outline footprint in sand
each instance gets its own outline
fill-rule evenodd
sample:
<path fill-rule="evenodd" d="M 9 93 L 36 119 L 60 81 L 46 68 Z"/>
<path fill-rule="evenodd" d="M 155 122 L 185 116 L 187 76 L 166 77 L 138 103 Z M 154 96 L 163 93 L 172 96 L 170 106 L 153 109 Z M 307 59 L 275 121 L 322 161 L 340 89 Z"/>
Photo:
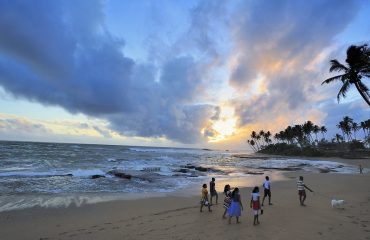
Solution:
<path fill-rule="evenodd" d="M 119 227 L 112 227 L 113 230 L 121 228 Z"/>
<path fill-rule="evenodd" d="M 101 231 L 105 230 L 105 228 L 101 228 L 97 231 Z"/>

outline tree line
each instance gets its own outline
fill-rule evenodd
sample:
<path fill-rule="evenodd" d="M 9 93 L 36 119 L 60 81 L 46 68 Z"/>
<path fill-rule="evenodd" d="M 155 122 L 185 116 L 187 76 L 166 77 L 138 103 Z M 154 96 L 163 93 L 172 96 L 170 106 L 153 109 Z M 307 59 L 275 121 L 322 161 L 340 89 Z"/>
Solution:
<path fill-rule="evenodd" d="M 261 150 L 272 144 L 283 143 L 300 147 L 310 146 L 313 147 L 317 146 L 321 143 L 329 143 L 325 135 L 327 132 L 326 126 L 318 126 L 311 121 L 307 121 L 303 124 L 299 125 L 288 126 L 283 130 L 276 133 L 274 135 L 269 131 L 262 130 L 258 131 L 252 131 L 250 138 L 246 141 L 252 149 L 256 152 Z M 370 145 L 370 119 L 357 123 L 353 119 L 346 115 L 336 126 L 341 132 L 334 135 L 330 140 L 331 143 L 354 142 L 369 147 Z M 363 131 L 363 138 L 359 139 L 359 132 Z"/>

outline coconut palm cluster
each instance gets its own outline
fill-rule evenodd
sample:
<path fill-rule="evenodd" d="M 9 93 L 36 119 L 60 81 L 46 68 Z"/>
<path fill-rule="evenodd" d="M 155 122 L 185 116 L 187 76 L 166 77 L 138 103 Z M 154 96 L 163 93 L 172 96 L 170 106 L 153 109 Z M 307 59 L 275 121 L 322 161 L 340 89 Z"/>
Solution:
<path fill-rule="evenodd" d="M 326 126 L 318 126 L 311 121 L 307 121 L 300 125 L 287 126 L 284 130 L 278 132 L 273 135 L 268 131 L 260 130 L 259 132 L 253 131 L 252 132 L 247 142 L 254 151 L 259 151 L 271 145 L 280 144 L 293 145 L 299 147 L 314 147 L 322 145 L 329 142 L 325 137 L 327 130 Z M 330 142 L 333 143 L 345 143 L 343 142 L 351 143 L 353 142 L 365 146 L 370 146 L 370 119 L 357 123 L 353 119 L 346 115 L 337 125 L 337 128 L 342 132 L 334 135 Z M 363 131 L 363 135 L 359 133 Z"/>

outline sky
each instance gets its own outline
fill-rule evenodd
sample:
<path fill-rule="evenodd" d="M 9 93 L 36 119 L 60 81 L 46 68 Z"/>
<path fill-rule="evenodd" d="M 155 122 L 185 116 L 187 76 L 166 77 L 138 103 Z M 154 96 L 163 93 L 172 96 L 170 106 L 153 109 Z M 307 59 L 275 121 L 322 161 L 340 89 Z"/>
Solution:
<path fill-rule="evenodd" d="M 315 0 L 311 1 L 269 0 L 214 0 L 204 1 L 136 0 L 33 0 L 0 0 L 0 140 L 42 141 L 172 147 L 187 147 L 221 149 L 248 149 L 246 142 L 252 130 L 269 130 L 276 133 L 291 124 L 302 124 L 308 120 L 327 127 L 329 140 L 338 131 L 335 126 L 346 115 L 359 122 L 370 118 L 370 110 L 353 85 L 346 98 L 338 104 L 336 97 L 341 86 L 339 82 L 329 85 L 321 85 L 322 81 L 334 74 L 329 72 L 329 60 L 334 59 L 344 62 L 347 48 L 351 45 L 370 44 L 370 2 L 365 0 Z M 370 86 L 370 79 L 363 79 L 364 83 Z"/>

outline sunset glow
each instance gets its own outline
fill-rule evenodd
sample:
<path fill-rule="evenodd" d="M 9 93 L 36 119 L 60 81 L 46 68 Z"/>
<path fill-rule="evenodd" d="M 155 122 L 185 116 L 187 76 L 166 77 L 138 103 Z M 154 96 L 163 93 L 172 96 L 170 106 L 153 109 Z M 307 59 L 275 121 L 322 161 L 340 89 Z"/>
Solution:
<path fill-rule="evenodd" d="M 321 86 L 322 81 L 333 75 L 329 71 L 331 58 L 345 63 L 346 48 L 352 44 L 369 44 L 370 3 L 363 1 L 343 1 L 330 7 L 330 11 L 326 11 L 329 2 L 323 1 L 178 1 L 104 1 L 100 0 L 78 1 L 79 5 L 66 1 L 22 1 L 18 4 L 9 0 L 0 4 L 0 34 L 0 140 L 48 141 L 207 148 L 222 148 L 226 146 L 238 149 L 248 148 L 245 142 L 252 130 L 262 129 L 274 132 L 292 124 L 300 124 L 307 120 L 329 127 L 327 135 L 332 137 L 336 130 L 335 124 L 345 115 L 351 116 L 355 121 L 363 121 L 370 113 L 368 108 L 355 88 L 350 89 L 345 100 L 338 104 L 336 98 L 340 84 Z"/>

